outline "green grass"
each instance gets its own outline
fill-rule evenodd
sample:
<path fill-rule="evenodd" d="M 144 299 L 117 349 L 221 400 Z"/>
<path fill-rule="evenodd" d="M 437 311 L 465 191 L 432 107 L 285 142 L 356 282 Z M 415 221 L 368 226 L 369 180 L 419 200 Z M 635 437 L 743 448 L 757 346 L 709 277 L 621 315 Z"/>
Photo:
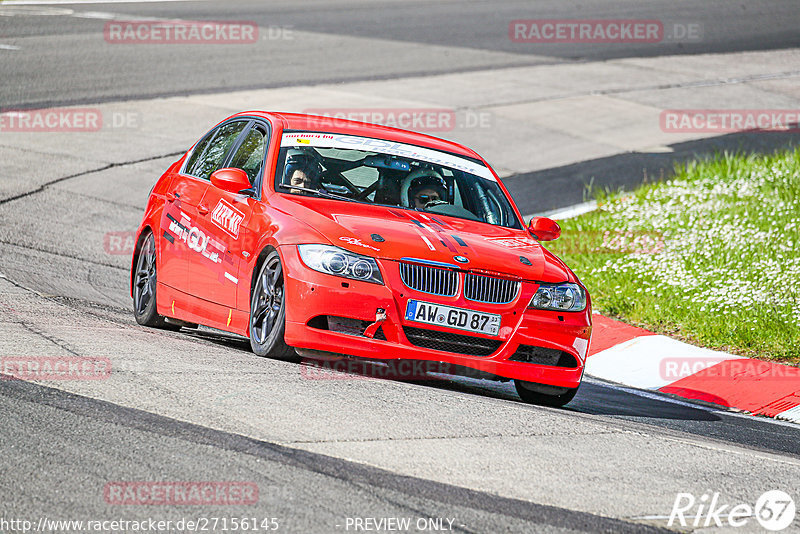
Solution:
<path fill-rule="evenodd" d="M 629 194 L 605 194 L 597 211 L 561 222 L 562 238 L 546 246 L 569 264 L 591 292 L 595 311 L 706 347 L 764 359 L 772 359 L 792 363 L 800 363 L 800 149 L 769 155 L 721 154 L 707 161 L 697 161 L 676 169 L 675 176 L 668 182 L 646 185 Z"/>

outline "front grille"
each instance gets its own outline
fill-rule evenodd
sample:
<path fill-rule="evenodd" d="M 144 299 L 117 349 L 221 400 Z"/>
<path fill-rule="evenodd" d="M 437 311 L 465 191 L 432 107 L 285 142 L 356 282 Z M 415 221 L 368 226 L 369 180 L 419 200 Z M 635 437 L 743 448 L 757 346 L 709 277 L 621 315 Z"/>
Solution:
<path fill-rule="evenodd" d="M 516 297 L 519 291 L 521 285 L 519 281 L 515 281 L 470 273 L 466 273 L 464 295 L 466 299 L 479 302 L 488 303 L 505 304 L 513 301 Z"/>
<path fill-rule="evenodd" d="M 570 368 L 577 368 L 577 362 L 574 356 L 566 352 L 555 349 L 525 345 L 520 345 L 515 353 L 508 359 L 511 361 L 530 363 L 538 365 L 543 365 Z"/>
<path fill-rule="evenodd" d="M 458 290 L 458 272 L 453 270 L 400 262 L 400 273 L 402 281 L 407 287 L 422 292 L 442 296 L 450 297 L 455 296 Z"/>
<path fill-rule="evenodd" d="M 416 346 L 436 350 L 474 356 L 489 356 L 500 348 L 502 341 L 477 337 L 405 326 L 404 332 L 410 343 Z"/>

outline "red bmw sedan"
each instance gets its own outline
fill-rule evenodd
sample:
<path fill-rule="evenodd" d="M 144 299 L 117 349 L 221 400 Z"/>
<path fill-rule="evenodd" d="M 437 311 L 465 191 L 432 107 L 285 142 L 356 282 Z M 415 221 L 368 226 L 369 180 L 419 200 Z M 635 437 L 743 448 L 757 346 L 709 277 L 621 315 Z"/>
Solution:
<path fill-rule="evenodd" d="M 200 324 L 248 337 L 255 354 L 280 358 L 325 351 L 378 360 L 434 361 L 513 381 L 524 401 L 559 406 L 571 401 L 580 385 L 591 334 L 591 305 L 588 292 L 572 271 L 539 243 L 558 238 L 561 230 L 550 218 L 533 218 L 527 227 L 498 176 L 477 153 L 456 143 L 393 128 L 307 115 L 250 111 L 229 117 L 208 132 L 161 176 L 152 190 L 138 234 L 132 263 L 131 290 L 136 320 L 143 325 L 170 329 Z"/>

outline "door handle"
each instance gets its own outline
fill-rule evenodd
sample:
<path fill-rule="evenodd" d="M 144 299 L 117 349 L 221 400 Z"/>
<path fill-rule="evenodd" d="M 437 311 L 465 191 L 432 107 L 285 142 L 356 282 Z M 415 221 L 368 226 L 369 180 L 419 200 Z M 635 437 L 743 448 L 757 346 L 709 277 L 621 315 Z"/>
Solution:
<path fill-rule="evenodd" d="M 206 215 L 209 211 L 208 207 L 204 205 L 200 204 L 202 205 L 198 205 L 198 210 L 199 214 L 204 215 Z"/>

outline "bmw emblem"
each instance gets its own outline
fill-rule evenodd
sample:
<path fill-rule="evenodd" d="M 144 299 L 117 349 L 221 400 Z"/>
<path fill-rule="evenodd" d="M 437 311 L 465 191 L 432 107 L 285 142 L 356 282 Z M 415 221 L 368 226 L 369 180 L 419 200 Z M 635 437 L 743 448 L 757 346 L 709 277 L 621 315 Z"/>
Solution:
<path fill-rule="evenodd" d="M 457 262 L 464 264 L 469 262 L 469 259 L 464 256 L 459 255 L 455 255 L 457 256 L 454 256 L 454 260 Z"/>

